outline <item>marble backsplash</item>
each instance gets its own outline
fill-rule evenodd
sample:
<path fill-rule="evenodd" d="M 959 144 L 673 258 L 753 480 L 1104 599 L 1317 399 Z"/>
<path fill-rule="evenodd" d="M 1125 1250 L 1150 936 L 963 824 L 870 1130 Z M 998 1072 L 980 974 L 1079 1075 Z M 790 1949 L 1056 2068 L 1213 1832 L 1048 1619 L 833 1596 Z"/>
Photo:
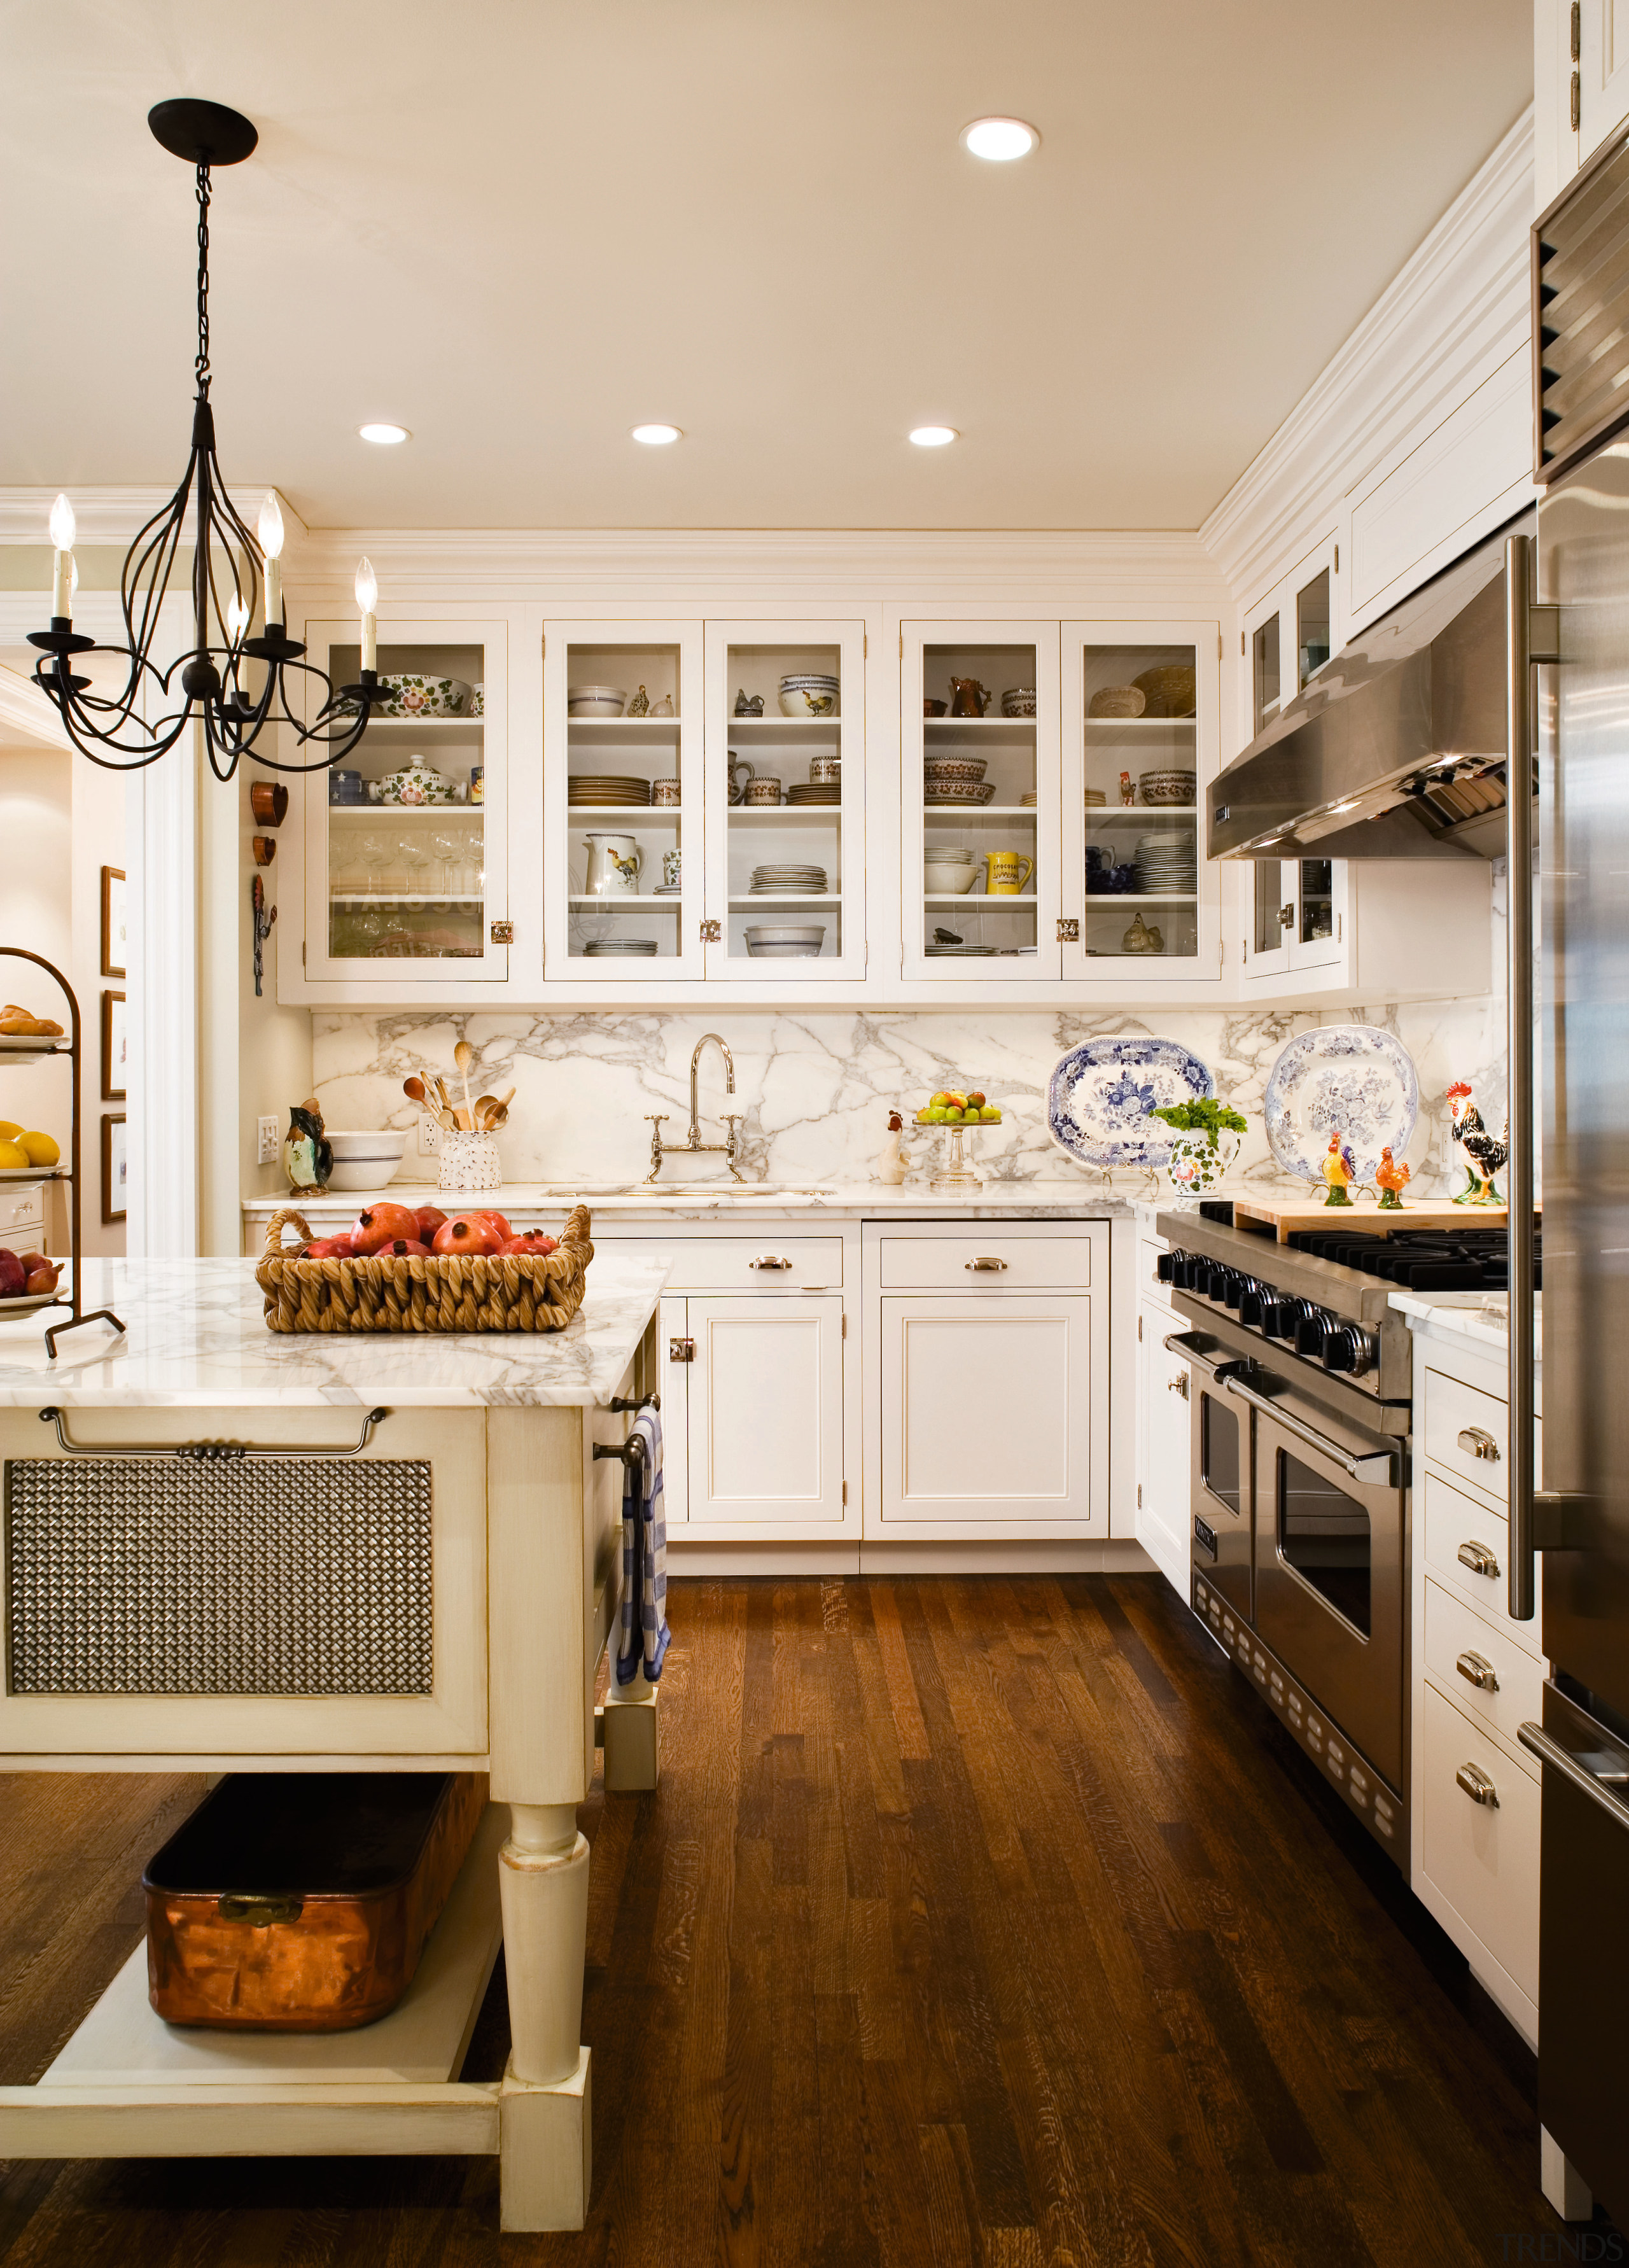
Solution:
<path fill-rule="evenodd" d="M 958 1012 L 715 1009 L 706 1013 L 313 1013 L 315 1086 L 329 1126 L 411 1128 L 398 1180 L 434 1180 L 437 1160 L 418 1150 L 416 1110 L 402 1092 L 405 1075 L 435 1070 L 453 1083 L 454 1044 L 466 1037 L 477 1050 L 470 1092 L 518 1090 L 498 1143 L 507 1179 L 593 1182 L 638 1180 L 648 1168 L 651 1112 L 667 1112 L 664 1140 L 682 1144 L 688 1126 L 690 1053 L 704 1031 L 721 1031 L 733 1057 L 745 1173 L 753 1181 L 852 1183 L 870 1179 L 891 1107 L 909 1112 L 942 1086 L 977 1085 L 1004 1109 L 1003 1124 L 980 1130 L 977 1164 L 987 1178 L 1080 1178 L 1083 1187 L 1102 1185 L 1053 1144 L 1044 1122 L 1047 1080 L 1060 1054 L 1086 1037 L 1146 1032 L 1167 1035 L 1190 1047 L 1213 1071 L 1218 1093 L 1250 1119 L 1239 1170 L 1273 1177 L 1262 1119 L 1263 1094 L 1274 1060 L 1289 1038 L 1323 1021 L 1382 1023 L 1407 1046 L 1419 1071 L 1422 1111 L 1408 1155 L 1417 1195 L 1441 1194 L 1463 1182 L 1448 1145 L 1448 1083 L 1469 1079 L 1485 1120 L 1499 1126 L 1504 1112 L 1504 1001 L 1497 995 L 1470 1000 L 1301 1012 L 1183 1008 L 1082 1013 L 1024 1009 Z M 707 1049 L 699 1080 L 703 1139 L 722 1139 L 723 1071 L 717 1049 Z M 930 1163 L 940 1138 L 910 1128 L 905 1148 L 913 1167 Z M 668 1178 L 726 1173 L 721 1155 L 667 1168 Z M 1142 1177 L 1122 1172 L 1117 1181 L 1131 1189 Z"/>

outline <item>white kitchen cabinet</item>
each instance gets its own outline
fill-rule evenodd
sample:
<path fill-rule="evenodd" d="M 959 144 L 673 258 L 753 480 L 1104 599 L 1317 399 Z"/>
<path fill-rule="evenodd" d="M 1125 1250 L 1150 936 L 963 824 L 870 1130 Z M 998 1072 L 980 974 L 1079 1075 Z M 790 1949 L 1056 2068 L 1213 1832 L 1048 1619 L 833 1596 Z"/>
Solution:
<path fill-rule="evenodd" d="M 1568 124 L 1576 128 L 1573 163 L 1580 169 L 1629 119 L 1629 0 L 1582 0 L 1570 13 L 1576 34 L 1573 61 L 1577 80 L 1577 116 L 1571 118 L 1570 88 Z"/>
<path fill-rule="evenodd" d="M 1146 1295 L 1138 1301 L 1138 1381 L 1137 1538 L 1184 1600 L 1191 1598 L 1190 1571 L 1190 1484 L 1189 1364 L 1165 1348 L 1165 1336 L 1185 1328 L 1183 1321 L 1168 1304 Z"/>
<path fill-rule="evenodd" d="M 676 1540 L 837 1535 L 845 1522 L 843 1316 L 842 1292 L 667 1295 L 662 1318 L 667 1355 L 663 1403 L 668 1520 Z M 675 1489 L 674 1468 L 683 1468 Z"/>
<path fill-rule="evenodd" d="M 1251 1001 L 1333 1005 L 1404 998 L 1475 997 L 1489 990 L 1493 983 L 1492 866 L 1485 858 L 1397 860 L 1279 860 L 1229 862 L 1238 875 L 1242 998 Z"/>
<path fill-rule="evenodd" d="M 1339 600 L 1339 543 L 1332 528 L 1289 572 L 1250 606 L 1244 617 L 1240 652 L 1245 666 L 1241 682 L 1240 746 L 1246 745 L 1268 727 L 1327 662 L 1346 635 Z"/>

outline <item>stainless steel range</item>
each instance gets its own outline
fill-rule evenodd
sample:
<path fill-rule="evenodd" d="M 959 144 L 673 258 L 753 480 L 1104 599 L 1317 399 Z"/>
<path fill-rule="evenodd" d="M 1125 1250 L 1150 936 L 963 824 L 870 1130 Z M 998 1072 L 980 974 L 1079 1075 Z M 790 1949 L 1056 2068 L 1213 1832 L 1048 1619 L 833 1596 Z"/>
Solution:
<path fill-rule="evenodd" d="M 1191 1576 L 1194 1609 L 1381 1845 L 1406 1865 L 1412 1351 L 1406 1319 L 1388 1304 L 1392 1289 L 1504 1288 L 1507 1244 L 1504 1229 L 1412 1230 L 1404 1217 L 1389 1233 L 1335 1222 L 1279 1241 L 1271 1225 L 1235 1226 L 1227 1204 L 1159 1216 L 1169 1248 L 1158 1267 L 1190 1329 L 1168 1336 L 1167 1346 L 1187 1359 L 1191 1418 Z"/>

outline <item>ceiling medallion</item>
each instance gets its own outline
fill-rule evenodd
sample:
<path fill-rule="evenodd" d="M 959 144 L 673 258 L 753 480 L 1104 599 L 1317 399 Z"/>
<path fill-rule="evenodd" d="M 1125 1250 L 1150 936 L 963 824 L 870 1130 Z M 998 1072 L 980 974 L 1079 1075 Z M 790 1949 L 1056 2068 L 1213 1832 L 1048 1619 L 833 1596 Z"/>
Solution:
<path fill-rule="evenodd" d="M 195 167 L 198 214 L 197 345 L 191 455 L 182 482 L 166 505 L 138 533 L 122 563 L 121 594 L 126 643 L 107 646 L 72 628 L 74 515 L 66 496 L 58 496 L 49 523 L 55 556 L 51 627 L 29 637 L 42 652 L 34 679 L 55 704 L 74 746 L 92 761 L 114 770 L 139 770 L 166 754 L 195 719 L 202 723 L 211 770 L 225 783 L 250 750 L 270 770 L 308 772 L 332 767 L 357 746 L 373 709 L 390 696 L 377 676 L 373 575 L 365 560 L 357 572 L 358 602 L 363 610 L 359 682 L 335 691 L 328 674 L 299 659 L 306 649 L 286 636 L 278 562 L 284 531 L 276 497 L 266 497 L 256 540 L 232 505 L 218 468 L 210 394 L 209 225 L 211 167 L 242 162 L 258 144 L 255 126 L 231 108 L 203 100 L 174 99 L 154 106 L 147 122 L 160 145 Z M 193 514 L 192 645 L 162 669 L 151 658 L 169 581 L 187 529 L 189 504 Z M 93 652 L 117 655 L 125 674 L 118 692 L 99 693 L 70 666 L 71 657 Z M 282 762 L 255 747 L 267 725 L 291 730 L 301 747 L 322 750 L 313 762 Z M 308 725 L 291 703 L 291 672 L 319 681 L 321 695 Z M 263 560 L 265 604 L 261 635 L 249 637 L 260 603 Z"/>

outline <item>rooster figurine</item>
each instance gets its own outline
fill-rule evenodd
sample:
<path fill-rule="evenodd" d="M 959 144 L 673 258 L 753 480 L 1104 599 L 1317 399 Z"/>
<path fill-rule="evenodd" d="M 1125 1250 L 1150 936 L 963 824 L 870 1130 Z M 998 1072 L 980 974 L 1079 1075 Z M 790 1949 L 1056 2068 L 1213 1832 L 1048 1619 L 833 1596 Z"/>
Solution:
<path fill-rule="evenodd" d="M 1331 1135 L 1328 1152 L 1321 1170 L 1328 1187 L 1325 1206 L 1350 1206 L 1352 1200 L 1347 1193 L 1349 1185 L 1356 1177 L 1355 1160 L 1350 1145 L 1343 1145 L 1340 1131 L 1337 1130 Z"/>
<path fill-rule="evenodd" d="M 1503 1137 L 1496 1139 L 1489 1134 L 1472 1099 L 1472 1090 L 1469 1083 L 1456 1081 L 1446 1089 L 1452 1119 L 1452 1138 L 1464 1151 L 1468 1176 L 1466 1188 L 1453 1200 L 1456 1204 L 1478 1206 L 1503 1206 L 1504 1200 L 1494 1185 L 1494 1175 L 1506 1163 L 1508 1154 L 1508 1121 L 1507 1117 Z"/>
<path fill-rule="evenodd" d="M 1412 1170 L 1407 1163 L 1395 1163 L 1389 1145 L 1382 1147 L 1380 1161 L 1375 1171 L 1375 1180 L 1381 1191 L 1378 1204 L 1380 1210 L 1402 1210 L 1401 1192 L 1412 1178 Z"/>

